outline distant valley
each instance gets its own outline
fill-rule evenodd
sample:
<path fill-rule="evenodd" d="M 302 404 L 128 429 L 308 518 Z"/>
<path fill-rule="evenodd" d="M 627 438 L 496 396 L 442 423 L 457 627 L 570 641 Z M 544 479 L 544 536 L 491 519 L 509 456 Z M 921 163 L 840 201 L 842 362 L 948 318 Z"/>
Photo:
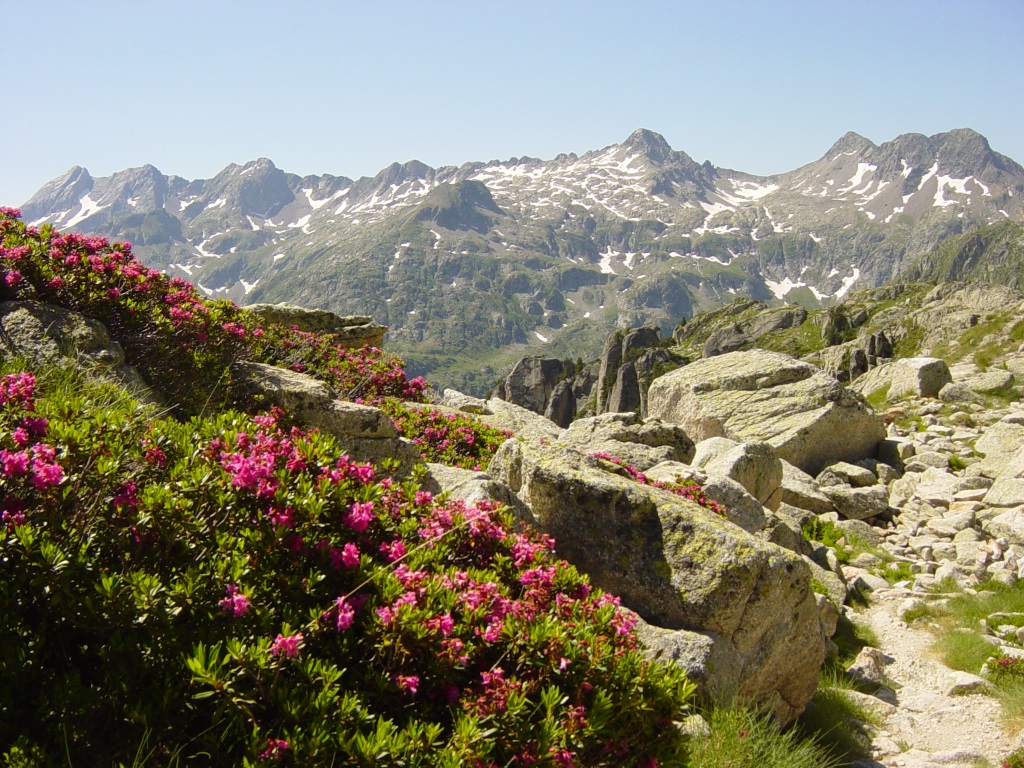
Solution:
<path fill-rule="evenodd" d="M 526 157 L 434 169 L 415 161 L 391 165 L 372 178 L 289 175 L 265 159 L 227 167 L 213 179 L 190 181 L 144 166 L 97 179 L 78 166 L 48 183 L 21 207 L 25 221 L 130 240 L 144 262 L 195 283 L 204 294 L 243 303 L 286 302 L 348 314 L 367 314 L 391 328 L 385 344 L 408 360 L 410 372 L 477 394 L 491 389 L 500 371 L 522 355 L 593 358 L 611 330 L 653 323 L 668 333 L 683 319 L 740 297 L 818 307 L 838 302 L 851 291 L 898 279 L 977 280 L 1018 286 L 1024 223 L 1024 167 L 991 149 L 985 137 L 967 128 L 936 135 L 905 134 L 879 146 L 851 132 L 839 139 L 820 159 L 785 174 L 763 177 L 696 162 L 652 131 L 637 130 L 619 145 L 543 160 Z"/>

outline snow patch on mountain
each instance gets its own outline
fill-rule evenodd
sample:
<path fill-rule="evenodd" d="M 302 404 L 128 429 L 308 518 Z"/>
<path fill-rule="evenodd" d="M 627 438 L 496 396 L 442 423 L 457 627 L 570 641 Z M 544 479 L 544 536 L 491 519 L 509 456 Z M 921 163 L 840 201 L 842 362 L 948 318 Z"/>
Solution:
<path fill-rule="evenodd" d="M 97 201 L 93 201 L 87 192 L 79 201 L 81 208 L 77 214 L 69 220 L 62 223 L 63 227 L 68 228 L 72 227 L 109 206 L 110 205 L 100 205 Z"/>
<path fill-rule="evenodd" d="M 844 194 L 850 192 L 860 185 L 865 175 L 871 173 L 877 170 L 877 166 L 863 162 L 859 162 L 855 173 L 849 181 L 848 186 L 837 190 L 838 194 Z"/>
<path fill-rule="evenodd" d="M 615 275 L 617 274 L 611 266 L 611 261 L 613 257 L 622 255 L 612 251 L 610 245 L 606 253 L 601 254 L 601 260 L 599 266 L 601 273 Z"/>
<path fill-rule="evenodd" d="M 859 279 L 861 275 L 861 271 L 855 265 L 851 264 L 852 274 L 844 278 L 843 277 L 842 286 L 834 295 L 837 299 L 844 297 L 850 289 Z"/>
<path fill-rule="evenodd" d="M 315 200 L 313 197 L 313 190 L 311 189 L 303 188 L 302 191 L 307 199 L 308 203 L 312 207 L 314 211 L 318 210 L 332 200 L 335 197 L 330 197 L 319 200 Z"/>

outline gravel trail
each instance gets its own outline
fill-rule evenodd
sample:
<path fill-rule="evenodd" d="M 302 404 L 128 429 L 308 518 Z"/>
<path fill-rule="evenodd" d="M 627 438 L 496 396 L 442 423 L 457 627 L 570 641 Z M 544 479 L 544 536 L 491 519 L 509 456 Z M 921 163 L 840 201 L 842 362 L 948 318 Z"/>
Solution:
<path fill-rule="evenodd" d="M 909 768 L 930 768 L 934 766 L 974 768 L 984 764 L 982 757 L 993 767 L 998 766 L 1010 750 L 1010 742 L 1000 727 L 1000 708 L 996 698 L 981 694 L 949 696 L 947 692 L 952 683 L 953 671 L 941 664 L 929 650 L 934 638 L 927 629 L 910 627 L 899 619 L 900 603 L 910 594 L 901 590 L 886 590 L 873 593 L 871 606 L 858 612 L 853 619 L 871 627 L 878 636 L 880 649 L 886 656 L 885 671 L 895 690 L 895 710 L 883 722 L 873 740 L 874 761 L 862 761 L 859 766 L 877 766 Z"/>

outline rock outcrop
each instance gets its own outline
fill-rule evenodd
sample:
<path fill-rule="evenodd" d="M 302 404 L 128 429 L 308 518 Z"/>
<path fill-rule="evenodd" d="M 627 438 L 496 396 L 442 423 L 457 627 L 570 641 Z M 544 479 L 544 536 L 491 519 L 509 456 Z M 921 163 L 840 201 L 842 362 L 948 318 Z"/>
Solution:
<path fill-rule="evenodd" d="M 367 345 L 378 348 L 382 346 L 384 336 L 388 328 L 375 323 L 369 316 L 341 316 L 322 309 L 312 309 L 284 304 L 254 304 L 246 307 L 246 311 L 256 316 L 262 322 L 289 327 L 293 326 L 304 332 L 325 332 L 334 334 L 338 342 L 350 348 L 360 348 Z"/>
<path fill-rule="evenodd" d="M 244 362 L 233 365 L 233 373 L 238 384 L 250 397 L 257 398 L 268 406 L 277 405 L 300 423 L 317 428 L 334 436 L 342 448 L 355 460 L 379 465 L 383 459 L 392 459 L 398 463 L 395 475 L 401 477 L 408 475 L 414 465 L 422 461 L 419 451 L 411 441 L 401 437 L 389 416 L 377 408 L 336 399 L 335 393 L 323 383 L 310 376 L 274 366 L 251 362 Z"/>
<path fill-rule="evenodd" d="M 656 379 L 651 386 L 648 397 L 650 415 L 679 425 L 696 441 L 719 435 L 744 442 L 766 442 L 775 448 L 780 458 L 813 475 L 829 463 L 839 460 L 854 461 L 872 456 L 884 435 L 882 419 L 856 395 L 811 365 L 782 354 L 760 350 L 749 350 L 697 361 Z"/>
<path fill-rule="evenodd" d="M 510 440 L 500 448 L 491 465 L 490 474 L 510 487 L 530 511 L 529 523 L 555 537 L 558 554 L 589 574 L 595 584 L 614 593 L 656 630 L 660 645 L 685 645 L 701 658 L 692 664 L 705 670 L 696 678 L 715 681 L 703 691 L 720 701 L 738 699 L 770 708 L 785 722 L 800 713 L 813 694 L 826 648 L 818 606 L 810 587 L 810 572 L 797 555 L 754 537 L 694 502 L 602 469 L 600 461 L 571 450 L 546 448 Z"/>
<path fill-rule="evenodd" d="M 597 378 L 597 362 L 580 366 L 553 358 L 527 357 L 519 360 L 508 375 L 495 388 L 492 398 L 504 400 L 542 415 L 561 427 L 566 427 L 579 415 L 588 412 L 587 403 Z"/>
<path fill-rule="evenodd" d="M 884 389 L 889 400 L 897 400 L 907 396 L 926 397 L 937 397 L 942 389 L 953 381 L 948 365 L 941 359 L 925 357 L 915 357 L 892 361 L 874 369 L 852 383 L 851 388 L 867 397 Z"/>
<path fill-rule="evenodd" d="M 87 374 L 122 386 L 134 397 L 145 402 L 160 402 L 160 398 L 147 384 L 134 367 L 126 363 L 125 355 L 119 343 L 113 340 L 102 323 L 73 311 L 52 305 L 29 301 L 10 301 L 0 303 L 0 350 L 3 356 L 23 358 L 36 367 L 74 365 Z"/>
<path fill-rule="evenodd" d="M 606 453 L 624 461 L 642 471 L 660 462 L 667 461 L 689 462 L 694 456 L 694 445 L 685 431 L 675 425 L 664 423 L 656 419 L 641 420 L 635 413 L 610 413 L 575 421 L 558 438 L 557 445 L 573 448 L 583 453 Z"/>

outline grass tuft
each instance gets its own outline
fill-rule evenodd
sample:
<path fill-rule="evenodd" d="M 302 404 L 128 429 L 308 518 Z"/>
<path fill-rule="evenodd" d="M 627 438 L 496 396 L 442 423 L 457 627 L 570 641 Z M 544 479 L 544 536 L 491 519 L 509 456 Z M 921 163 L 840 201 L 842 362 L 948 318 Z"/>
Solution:
<path fill-rule="evenodd" d="M 979 635 L 971 631 L 955 630 L 939 637 L 935 644 L 935 648 L 944 664 L 953 669 L 978 674 L 987 659 L 993 655 L 994 647 Z"/>
<path fill-rule="evenodd" d="M 782 730 L 770 717 L 737 708 L 717 708 L 703 714 L 710 727 L 710 736 L 693 741 L 689 768 L 739 768 L 749 766 L 785 766 L 789 768 L 836 768 L 842 763 L 819 740 L 802 732 L 797 728 Z"/>

